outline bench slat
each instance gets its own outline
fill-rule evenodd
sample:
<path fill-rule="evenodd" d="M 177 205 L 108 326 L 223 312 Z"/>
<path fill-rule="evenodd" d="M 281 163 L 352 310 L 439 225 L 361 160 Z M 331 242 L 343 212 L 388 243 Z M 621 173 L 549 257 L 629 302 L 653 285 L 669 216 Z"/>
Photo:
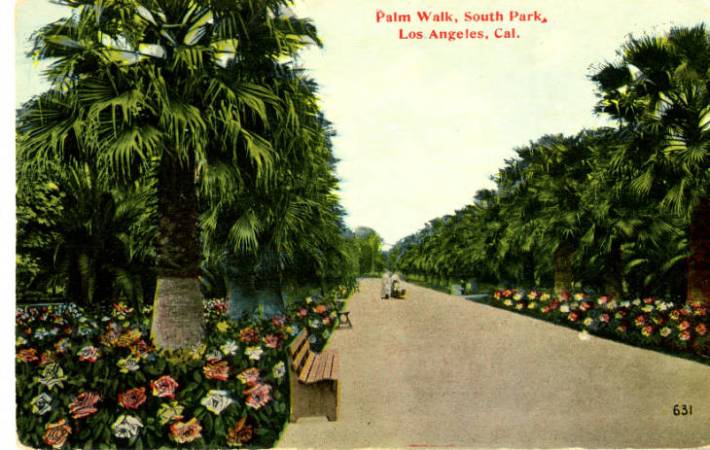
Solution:
<path fill-rule="evenodd" d="M 333 351 L 332 367 L 328 378 L 332 380 L 336 380 L 338 379 L 339 371 L 339 355 Z"/>
<path fill-rule="evenodd" d="M 315 358 L 313 363 L 309 374 L 306 380 L 306 383 L 313 383 L 320 380 L 319 375 L 323 361 L 322 354 L 316 354 Z"/>
<path fill-rule="evenodd" d="M 315 358 L 315 354 L 309 351 L 308 356 L 304 365 L 298 377 L 300 382 L 306 382 L 310 371 L 311 371 Z"/>
<path fill-rule="evenodd" d="M 322 378 L 325 379 L 331 379 L 330 375 L 333 367 L 334 352 L 329 352 L 325 355 L 326 359 L 326 363 Z"/>
<path fill-rule="evenodd" d="M 310 352 L 310 346 L 305 344 L 301 346 L 300 351 L 293 358 L 293 369 L 298 372 L 301 368 L 305 362 L 305 358 Z"/>
<path fill-rule="evenodd" d="M 298 353 L 298 351 L 305 340 L 306 340 L 307 334 L 306 330 L 302 330 L 289 347 L 289 350 L 292 356 Z"/>

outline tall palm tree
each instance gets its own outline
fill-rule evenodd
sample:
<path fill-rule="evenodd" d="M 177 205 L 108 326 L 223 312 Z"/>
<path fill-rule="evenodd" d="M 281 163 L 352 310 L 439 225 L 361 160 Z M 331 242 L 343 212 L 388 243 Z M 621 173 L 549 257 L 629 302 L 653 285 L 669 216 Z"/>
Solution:
<path fill-rule="evenodd" d="M 591 78 L 597 83 L 600 99 L 596 110 L 610 115 L 633 134 L 633 138 L 620 157 L 626 158 L 628 163 L 638 168 L 630 186 L 638 197 L 652 201 L 678 216 L 686 215 L 690 221 L 687 301 L 700 301 L 710 305 L 710 230 L 707 226 L 710 215 L 710 99 L 710 35 L 702 24 L 692 28 L 674 28 L 663 36 L 630 37 L 619 52 L 619 61 L 603 65 Z"/>
<path fill-rule="evenodd" d="M 313 26 L 283 13 L 287 0 L 130 0 L 98 3 L 93 0 L 63 0 L 73 11 L 71 16 L 45 26 L 35 34 L 34 56 L 55 60 L 46 73 L 52 83 L 50 91 L 30 101 L 21 112 L 18 131 L 26 136 L 35 160 L 53 157 L 69 162 L 78 152 L 96 158 L 105 174 L 117 182 L 127 182 L 157 163 L 158 230 L 157 283 L 152 335 L 157 346 L 171 348 L 194 345 L 202 341 L 202 308 L 198 280 L 201 252 L 198 223 L 198 189 L 209 191 L 208 200 L 239 190 L 245 178 L 266 179 L 275 161 L 273 147 L 267 136 L 271 126 L 269 117 L 287 113 L 284 102 L 263 79 L 259 67 L 272 66 L 278 58 L 294 55 L 306 39 L 317 40 Z M 221 175 L 215 183 L 215 171 Z"/>

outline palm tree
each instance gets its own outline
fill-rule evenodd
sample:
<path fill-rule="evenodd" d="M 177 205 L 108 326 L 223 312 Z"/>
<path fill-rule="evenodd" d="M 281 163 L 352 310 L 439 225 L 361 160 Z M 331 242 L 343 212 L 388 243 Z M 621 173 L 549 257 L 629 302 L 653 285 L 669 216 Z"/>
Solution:
<path fill-rule="evenodd" d="M 632 134 L 633 138 L 618 157 L 637 168 L 630 187 L 638 197 L 654 203 L 678 216 L 686 215 L 689 222 L 689 247 L 687 300 L 710 304 L 710 230 L 707 226 L 710 215 L 710 88 L 710 36 L 703 24 L 692 28 L 674 28 L 663 36 L 630 38 L 619 52 L 620 61 L 603 65 L 591 78 L 597 83 L 600 100 L 596 109 L 613 117 Z"/>
<path fill-rule="evenodd" d="M 66 0 L 62 3 L 74 8 L 71 16 L 43 27 L 35 35 L 34 56 L 55 59 L 47 72 L 53 88 L 28 103 L 20 114 L 18 132 L 26 137 L 33 160 L 52 159 L 71 161 L 79 153 L 96 159 L 105 175 L 116 182 L 128 183 L 157 164 L 157 207 L 158 211 L 157 274 L 153 335 L 156 345 L 169 348 L 195 345 L 202 340 L 202 303 L 197 278 L 200 272 L 201 252 L 198 223 L 198 191 L 204 191 L 208 200 L 239 190 L 245 178 L 266 179 L 275 162 L 273 146 L 268 139 L 269 117 L 288 113 L 285 103 L 261 77 L 260 67 L 273 65 L 280 57 L 293 55 L 307 38 L 316 42 L 315 29 L 306 22 L 283 14 L 287 0 L 230 0 L 226 1 L 158 0 L 110 2 L 97 5 L 93 0 Z"/>

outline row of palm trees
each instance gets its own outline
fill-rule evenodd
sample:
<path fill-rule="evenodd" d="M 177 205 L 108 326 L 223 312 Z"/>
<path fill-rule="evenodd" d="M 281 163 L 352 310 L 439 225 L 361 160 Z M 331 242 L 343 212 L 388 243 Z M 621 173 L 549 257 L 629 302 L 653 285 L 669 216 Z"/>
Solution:
<path fill-rule="evenodd" d="M 710 36 L 702 24 L 692 28 L 674 28 L 664 35 L 628 39 L 618 53 L 617 61 L 598 66 L 592 75 L 598 94 L 597 112 L 615 120 L 619 127 L 583 131 L 574 136 L 548 135 L 515 150 L 517 154 L 493 177 L 497 188 L 477 192 L 473 203 L 450 215 L 432 220 L 424 229 L 403 239 L 390 251 L 390 263 L 403 272 L 446 278 L 477 278 L 493 284 L 514 284 L 522 286 L 554 286 L 557 291 L 584 288 L 615 295 L 661 295 L 680 300 L 710 301 L 710 157 Z"/>
<path fill-rule="evenodd" d="M 33 56 L 53 61 L 46 73 L 52 87 L 26 103 L 18 113 L 18 252 L 21 256 L 18 280 L 42 291 L 53 278 L 73 300 L 106 301 L 119 296 L 155 298 L 153 332 L 156 345 L 171 348 L 196 344 L 202 336 L 200 276 L 203 290 L 224 291 L 248 311 L 251 299 L 280 298 L 282 286 L 292 283 L 323 284 L 352 276 L 353 264 L 338 196 L 331 142 L 333 130 L 318 108 L 315 84 L 297 67 L 297 53 L 304 45 L 321 43 L 312 24 L 291 14 L 289 0 L 128 0 L 113 2 L 87 0 L 61 0 L 72 10 L 71 15 L 35 31 Z"/>

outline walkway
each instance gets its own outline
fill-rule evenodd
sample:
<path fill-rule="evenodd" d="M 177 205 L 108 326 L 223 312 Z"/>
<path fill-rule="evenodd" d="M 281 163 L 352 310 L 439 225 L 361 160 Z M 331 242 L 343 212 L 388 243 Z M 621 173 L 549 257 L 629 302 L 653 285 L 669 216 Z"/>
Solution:
<path fill-rule="evenodd" d="M 710 367 L 597 338 L 582 340 L 575 331 L 405 283 L 407 300 L 379 300 L 379 280 L 365 279 L 349 305 L 354 328 L 337 330 L 329 346 L 341 352 L 341 405 L 339 421 L 330 423 L 324 418 L 305 418 L 287 426 L 279 446 L 305 448 L 416 447 L 598 447 L 693 447 L 710 444 Z M 672 410 L 675 403 L 693 404 L 693 416 L 673 417 Z"/>

